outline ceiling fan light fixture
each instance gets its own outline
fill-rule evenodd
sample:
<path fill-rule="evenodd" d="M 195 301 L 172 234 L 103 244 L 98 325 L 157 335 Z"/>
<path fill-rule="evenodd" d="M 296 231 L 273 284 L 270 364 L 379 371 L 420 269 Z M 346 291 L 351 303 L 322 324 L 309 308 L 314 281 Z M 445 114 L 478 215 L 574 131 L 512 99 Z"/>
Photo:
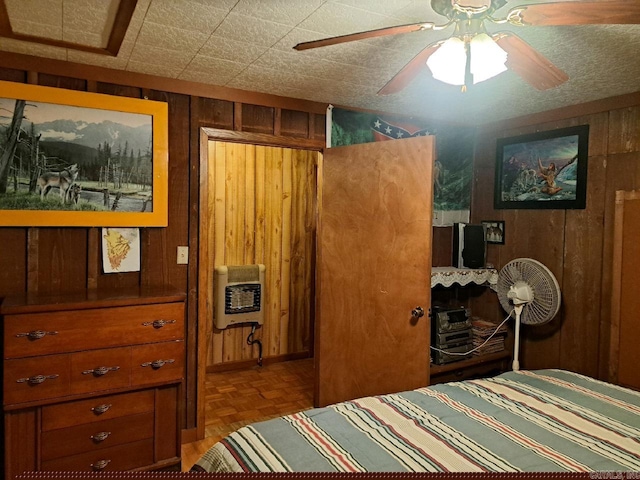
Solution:
<path fill-rule="evenodd" d="M 475 84 L 494 77 L 507 70 L 506 64 L 507 54 L 487 33 L 480 33 L 473 36 L 469 42 L 468 48 L 463 39 L 455 36 L 448 39 L 432 54 L 426 62 L 434 78 L 448 84 L 462 86 L 466 85 L 467 51 L 469 49 L 469 69 Z"/>
<path fill-rule="evenodd" d="M 470 70 L 473 76 L 473 83 L 475 84 L 494 77 L 507 70 L 506 64 L 507 58 L 507 54 L 490 36 L 485 33 L 481 33 L 472 38 L 470 45 Z"/>
<path fill-rule="evenodd" d="M 459 86 L 465 84 L 466 57 L 467 57 L 465 42 L 461 39 L 457 37 L 451 37 L 444 42 L 428 59 L 426 63 L 431 71 L 434 78 L 445 83 Z"/>

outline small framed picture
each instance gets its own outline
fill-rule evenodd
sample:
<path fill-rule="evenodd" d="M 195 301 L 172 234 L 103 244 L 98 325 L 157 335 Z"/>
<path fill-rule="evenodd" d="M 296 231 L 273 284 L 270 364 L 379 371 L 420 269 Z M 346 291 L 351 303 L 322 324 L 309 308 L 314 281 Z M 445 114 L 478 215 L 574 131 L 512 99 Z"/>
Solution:
<path fill-rule="evenodd" d="M 505 221 L 489 220 L 487 221 L 483 221 L 481 222 L 484 228 L 485 234 L 485 239 L 486 243 L 491 244 L 505 244 Z"/>

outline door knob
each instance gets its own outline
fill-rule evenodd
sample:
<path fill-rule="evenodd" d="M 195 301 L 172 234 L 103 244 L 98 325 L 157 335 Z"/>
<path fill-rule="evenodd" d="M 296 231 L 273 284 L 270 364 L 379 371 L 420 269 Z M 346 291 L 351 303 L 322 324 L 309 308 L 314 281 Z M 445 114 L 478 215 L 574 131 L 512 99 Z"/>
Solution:
<path fill-rule="evenodd" d="M 424 311 L 422 307 L 420 306 L 418 306 L 414 309 L 413 309 L 411 313 L 413 317 L 417 319 L 423 317 L 424 315 Z"/>

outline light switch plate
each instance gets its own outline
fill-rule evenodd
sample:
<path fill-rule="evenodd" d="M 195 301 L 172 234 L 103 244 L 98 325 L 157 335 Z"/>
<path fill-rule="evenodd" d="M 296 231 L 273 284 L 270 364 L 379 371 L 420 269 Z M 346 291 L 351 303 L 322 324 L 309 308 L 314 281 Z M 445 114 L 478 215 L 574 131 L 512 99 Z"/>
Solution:
<path fill-rule="evenodd" d="M 177 249 L 177 264 L 188 264 L 188 246 L 178 246 Z"/>

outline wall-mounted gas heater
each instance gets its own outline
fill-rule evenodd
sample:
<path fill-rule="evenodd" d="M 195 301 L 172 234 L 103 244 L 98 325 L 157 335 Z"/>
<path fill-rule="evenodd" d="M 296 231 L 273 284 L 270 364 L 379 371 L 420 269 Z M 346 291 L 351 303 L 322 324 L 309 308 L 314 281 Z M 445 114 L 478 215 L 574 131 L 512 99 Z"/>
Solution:
<path fill-rule="evenodd" d="M 219 329 L 224 329 L 230 325 L 242 323 L 250 323 L 262 325 L 264 320 L 263 297 L 265 269 L 265 265 L 260 264 L 240 266 L 219 266 L 214 268 L 215 317 L 215 326 Z"/>

